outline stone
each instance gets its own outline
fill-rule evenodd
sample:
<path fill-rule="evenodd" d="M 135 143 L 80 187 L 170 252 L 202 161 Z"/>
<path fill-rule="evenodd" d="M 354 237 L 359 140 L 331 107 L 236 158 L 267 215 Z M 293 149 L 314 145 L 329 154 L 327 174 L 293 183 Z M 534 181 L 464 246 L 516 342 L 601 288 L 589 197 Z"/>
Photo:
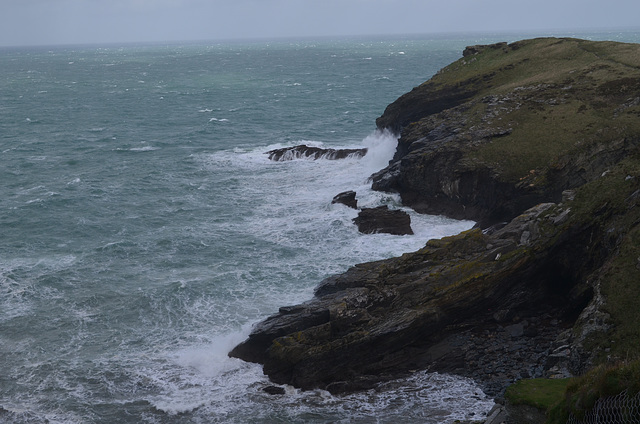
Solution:
<path fill-rule="evenodd" d="M 280 387 L 271 385 L 271 386 L 264 387 L 262 390 L 266 393 L 272 395 L 284 395 L 286 391 L 283 387 Z"/>
<path fill-rule="evenodd" d="M 335 195 L 332 201 L 332 204 L 343 204 L 353 209 L 357 209 L 357 205 L 356 192 L 354 191 L 346 191 Z"/>
<path fill-rule="evenodd" d="M 396 235 L 412 235 L 411 222 L 410 216 L 405 212 L 401 210 L 391 210 L 385 205 L 374 208 L 366 208 L 361 210 L 357 218 L 353 220 L 358 227 L 359 231 L 366 234 L 379 233 L 386 233 Z"/>
<path fill-rule="evenodd" d="M 567 208 L 567 209 L 561 212 L 558 216 L 553 219 L 553 224 L 556 225 L 560 225 L 564 223 L 568 220 L 570 212 L 571 212 L 571 208 Z"/>
<path fill-rule="evenodd" d="M 517 338 L 515 337 L 520 337 L 524 335 L 524 327 L 520 322 L 519 324 L 515 324 L 505 327 L 505 331 L 512 337 Z"/>
<path fill-rule="evenodd" d="M 501 405 L 496 405 L 490 412 L 486 420 L 485 419 L 485 424 L 502 424 L 506 422 L 508 415 L 506 409 Z"/>

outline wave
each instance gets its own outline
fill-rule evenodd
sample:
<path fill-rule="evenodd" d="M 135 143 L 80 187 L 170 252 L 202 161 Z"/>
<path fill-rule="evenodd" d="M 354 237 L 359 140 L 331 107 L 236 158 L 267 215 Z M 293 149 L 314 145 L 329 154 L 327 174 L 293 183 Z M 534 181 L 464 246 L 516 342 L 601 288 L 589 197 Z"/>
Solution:
<path fill-rule="evenodd" d="M 143 147 L 123 148 L 117 148 L 113 149 L 114 151 L 119 152 L 145 152 L 159 150 L 161 149 L 159 147 L 149 146 L 141 146 Z"/>
<path fill-rule="evenodd" d="M 143 376 L 168 390 L 161 395 L 145 399 L 157 409 L 171 416 L 187 414 L 196 420 L 205 419 L 209 422 L 223 423 L 260 422 L 342 422 L 346 419 L 351 423 L 367 423 L 374 417 L 388 422 L 407 423 L 418 422 L 436 424 L 452 423 L 462 420 L 479 420 L 485 417 L 494 404 L 470 379 L 434 373 L 418 372 L 408 378 L 395 380 L 380 384 L 376 389 L 339 396 L 335 396 L 324 390 L 303 391 L 288 385 L 278 385 L 281 395 L 274 396 L 267 393 L 267 389 L 274 386 L 263 374 L 260 365 L 246 363 L 226 356 L 226 348 L 239 337 L 226 335 L 219 338 L 211 344 L 182 349 L 169 354 L 169 358 L 173 366 L 167 365 Z"/>
<path fill-rule="evenodd" d="M 128 150 L 135 152 L 142 152 L 159 150 L 159 148 L 158 147 L 150 146 L 144 146 L 142 147 L 132 148 Z"/>

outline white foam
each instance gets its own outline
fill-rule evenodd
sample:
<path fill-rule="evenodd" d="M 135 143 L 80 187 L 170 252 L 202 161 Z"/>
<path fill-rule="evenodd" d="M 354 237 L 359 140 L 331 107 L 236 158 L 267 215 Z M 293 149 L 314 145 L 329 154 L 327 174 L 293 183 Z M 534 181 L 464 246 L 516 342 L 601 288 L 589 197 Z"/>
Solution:
<path fill-rule="evenodd" d="M 206 377 L 213 377 L 237 369 L 238 365 L 238 360 L 228 357 L 228 352 L 247 337 L 249 332 L 249 326 L 245 326 L 244 330 L 236 333 L 224 334 L 216 337 L 213 343 L 206 345 L 191 346 L 180 350 L 175 353 L 173 357 L 174 362 L 182 367 L 189 368 L 199 375 Z"/>
<path fill-rule="evenodd" d="M 144 146 L 142 147 L 127 149 L 134 152 L 142 152 L 159 150 L 159 148 L 158 147 L 150 146 Z"/>
<path fill-rule="evenodd" d="M 394 154 L 397 140 L 390 132 L 374 132 L 358 145 L 338 146 L 342 148 L 366 147 L 370 150 L 362 159 L 350 158 L 339 160 L 302 160 L 283 162 L 269 162 L 265 151 L 300 144 L 323 146 L 320 142 L 301 140 L 286 144 L 277 144 L 259 148 L 238 149 L 199 157 L 214 171 L 233 168 L 242 170 L 239 175 L 225 176 L 233 181 L 241 198 L 228 200 L 242 203 L 252 210 L 252 218 L 239 223 L 231 222 L 230 227 L 242 234 L 273 244 L 282 249 L 293 249 L 296 253 L 277 260 L 295 282 L 296 273 L 318 275 L 317 279 L 304 289 L 296 288 L 296 293 L 304 293 L 328 274 L 342 272 L 356 263 L 396 256 L 423 247 L 427 240 L 457 233 L 471 227 L 474 223 L 418 214 L 405 208 L 412 215 L 414 236 L 397 236 L 386 234 L 361 235 L 351 220 L 357 216 L 357 211 L 342 205 L 332 205 L 331 200 L 337 193 L 355 189 L 359 207 L 386 205 L 392 208 L 401 208 L 400 199 L 396 194 L 372 191 L 369 176 L 387 165 Z"/>
<path fill-rule="evenodd" d="M 376 131 L 365 138 L 363 141 L 364 146 L 368 148 L 367 155 L 362 159 L 365 166 L 364 172 L 370 175 L 386 167 L 395 154 L 398 139 L 394 134 L 387 130 L 382 131 Z"/>

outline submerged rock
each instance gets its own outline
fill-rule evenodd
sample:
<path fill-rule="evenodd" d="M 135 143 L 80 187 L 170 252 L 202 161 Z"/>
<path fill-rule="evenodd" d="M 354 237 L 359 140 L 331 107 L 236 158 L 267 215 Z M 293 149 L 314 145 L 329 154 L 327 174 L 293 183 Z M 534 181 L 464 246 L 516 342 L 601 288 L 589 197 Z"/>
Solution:
<path fill-rule="evenodd" d="M 360 158 L 366 155 L 367 151 L 367 148 L 353 149 L 338 149 L 314 147 L 303 145 L 296 146 L 272 150 L 266 153 L 271 161 L 284 161 L 305 158 L 307 158 L 315 160 L 320 159 L 335 160 L 349 158 Z"/>
<path fill-rule="evenodd" d="M 286 392 L 284 388 L 282 387 L 275 386 L 271 385 L 263 388 L 263 391 L 268 394 L 273 395 L 284 395 Z"/>
<path fill-rule="evenodd" d="M 411 220 L 409 214 L 400 210 L 391 210 L 386 205 L 373 208 L 365 208 L 361 210 L 357 218 L 352 219 L 358 227 L 359 231 L 366 234 L 381 233 L 386 233 L 396 235 L 410 235 L 414 234 L 410 226 Z"/>

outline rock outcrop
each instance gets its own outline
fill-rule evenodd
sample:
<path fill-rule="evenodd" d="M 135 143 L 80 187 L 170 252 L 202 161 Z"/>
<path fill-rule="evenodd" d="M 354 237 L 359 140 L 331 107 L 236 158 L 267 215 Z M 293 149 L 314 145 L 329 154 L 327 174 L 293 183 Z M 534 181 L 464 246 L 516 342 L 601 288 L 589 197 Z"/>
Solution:
<path fill-rule="evenodd" d="M 374 189 L 399 192 L 404 203 L 420 211 L 479 221 L 479 227 L 452 237 L 428 241 L 421 250 L 386 260 L 356 265 L 345 273 L 323 280 L 308 303 L 280 308 L 279 313 L 258 324 L 247 340 L 231 350 L 230 356 L 264 364 L 264 371 L 275 383 L 285 383 L 307 389 L 319 387 L 335 392 L 355 390 L 418 370 L 445 371 L 473 377 L 491 394 L 499 394 L 507 384 L 520 378 L 580 372 L 606 357 L 636 357 L 640 332 L 638 271 L 640 258 L 640 45 L 565 39 L 540 39 L 467 48 L 462 58 L 390 105 L 376 124 L 401 133 L 393 163 L 372 177 Z"/>
<path fill-rule="evenodd" d="M 342 149 L 322 148 L 304 145 L 290 147 L 277 149 L 266 152 L 270 160 L 277 161 L 282 161 L 306 158 L 314 160 L 320 159 L 335 160 L 349 158 L 360 158 L 366 155 L 367 151 L 367 148 L 351 149 Z"/>
<path fill-rule="evenodd" d="M 351 190 L 347 191 L 337 194 L 332 200 L 332 204 L 343 204 L 353 209 L 357 209 L 357 205 L 356 192 Z"/>
<path fill-rule="evenodd" d="M 413 231 L 411 228 L 411 220 L 409 214 L 401 210 L 391 210 L 385 205 L 374 208 L 363 208 L 358 215 L 353 221 L 357 226 L 360 232 L 367 234 L 380 233 L 386 233 L 396 235 L 412 235 Z"/>

